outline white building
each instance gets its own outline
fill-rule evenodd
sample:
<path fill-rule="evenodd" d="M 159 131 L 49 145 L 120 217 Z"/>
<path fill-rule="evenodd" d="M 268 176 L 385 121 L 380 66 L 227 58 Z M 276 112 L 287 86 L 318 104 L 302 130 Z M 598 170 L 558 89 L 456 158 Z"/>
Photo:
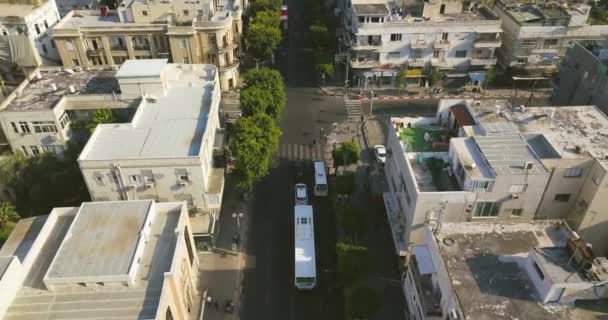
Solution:
<path fill-rule="evenodd" d="M 501 20 L 504 33 L 502 47 L 497 52 L 498 62 L 504 67 L 514 67 L 518 72 L 529 73 L 539 73 L 545 71 L 554 71 L 558 64 L 561 57 L 565 55 L 567 47 L 576 42 L 585 42 L 603 41 L 608 33 L 608 25 L 590 25 L 589 16 L 591 9 L 589 5 L 583 3 L 561 2 L 554 2 L 548 1 L 531 4 L 507 0 L 497 0 L 494 10 Z"/>
<path fill-rule="evenodd" d="M 423 241 L 420 231 L 426 222 L 440 225 L 445 222 L 457 222 L 487 220 L 504 221 L 530 221 L 534 219 L 563 219 L 587 241 L 591 243 L 596 254 L 605 255 L 608 251 L 602 226 L 608 219 L 604 209 L 608 197 L 603 193 L 607 172 L 608 118 L 594 106 L 586 106 L 551 108 L 526 108 L 514 106 L 505 101 L 486 100 L 482 101 L 447 99 L 440 102 L 435 118 L 392 118 L 391 125 L 394 133 L 388 136 L 389 157 L 386 162 L 385 171 L 390 191 L 385 194 L 385 201 L 398 254 L 405 256 L 410 245 Z"/>
<path fill-rule="evenodd" d="M 28 36 L 32 41 L 37 49 L 45 64 L 56 64 L 61 61 L 55 45 L 50 35 L 50 30 L 60 19 L 55 0 L 29 0 L 13 4 L 8 2 L 0 3 L 0 35 L 18 35 L 23 34 Z"/>
<path fill-rule="evenodd" d="M 492 11 L 488 8 L 470 1 L 426 1 L 346 0 L 343 14 L 344 36 L 343 44 L 350 55 L 350 63 L 355 79 L 351 86 L 366 87 L 370 85 L 394 85 L 396 77 L 404 72 L 409 85 L 425 85 L 423 79 L 430 74 L 432 67 L 455 77 L 460 77 L 464 71 L 482 71 L 495 65 L 494 50 L 501 45 L 501 23 Z"/>
<path fill-rule="evenodd" d="M 159 203 L 149 200 L 94 203 L 83 203 L 80 207 L 54 208 L 49 215 L 20 220 L 0 251 L 0 319 L 6 320 L 33 319 L 97 319 L 111 317 L 126 319 L 189 319 L 194 306 L 198 305 L 197 280 L 199 263 L 195 248 L 185 203 Z"/>
<path fill-rule="evenodd" d="M 455 223 L 443 225 L 441 229 L 434 232 L 429 228 L 424 228 L 424 242 L 413 247 L 403 284 L 403 288 L 411 319 L 417 320 L 426 319 L 478 319 L 482 320 L 499 319 L 575 319 L 588 320 L 602 318 L 608 311 L 608 305 L 602 302 L 608 297 L 608 259 L 585 255 L 585 246 L 578 247 L 578 238 L 561 221 L 548 221 L 543 223 Z"/>
<path fill-rule="evenodd" d="M 220 207 L 224 183 L 222 168 L 214 168 L 213 155 L 216 133 L 219 127 L 218 107 L 221 97 L 217 67 L 210 65 L 169 64 L 163 59 L 127 60 L 116 75 L 123 97 L 143 97 L 131 122 L 122 124 L 106 124 L 98 125 L 79 157 L 79 165 L 93 201 L 152 199 L 162 202 L 169 201 L 184 201 L 199 209 L 216 209 Z"/>

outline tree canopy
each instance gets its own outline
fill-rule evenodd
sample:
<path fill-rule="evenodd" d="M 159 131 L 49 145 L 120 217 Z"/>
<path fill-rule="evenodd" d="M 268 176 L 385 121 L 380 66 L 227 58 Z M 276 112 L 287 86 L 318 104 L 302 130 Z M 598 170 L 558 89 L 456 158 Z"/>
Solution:
<path fill-rule="evenodd" d="M 240 107 L 242 111 L 244 116 L 250 116 L 254 115 L 258 113 L 268 113 L 274 100 L 271 92 L 257 86 L 252 86 L 242 90 L 240 94 Z"/>
<path fill-rule="evenodd" d="M 280 9 L 281 1 L 282 0 L 255 0 L 250 3 L 250 10 L 255 13 L 256 12 L 268 10 L 274 11 L 278 11 Z"/>
<path fill-rule="evenodd" d="M 361 276 L 367 272 L 368 268 L 368 249 L 365 247 L 355 245 L 342 242 L 336 244 L 338 270 L 344 284 L 353 283 Z"/>
<path fill-rule="evenodd" d="M 285 88 L 282 76 L 278 71 L 266 68 L 261 68 L 259 69 L 252 69 L 243 74 L 241 78 L 244 83 L 244 88 L 241 92 L 241 95 L 252 87 L 255 87 L 269 93 L 272 100 L 266 111 L 267 114 L 271 115 L 274 119 L 279 120 L 287 100 L 286 97 Z"/>
<path fill-rule="evenodd" d="M 279 26 L 280 19 L 280 15 L 279 11 L 275 10 L 264 10 L 256 13 L 254 19 L 254 23 L 258 23 L 267 26 L 274 27 L 278 28 Z"/>
<path fill-rule="evenodd" d="M 15 206 L 12 203 L 8 202 L 0 202 L 0 227 L 3 227 L 5 223 L 19 220 L 20 217 L 16 210 Z"/>
<path fill-rule="evenodd" d="M 246 33 L 246 40 L 249 50 L 255 58 L 262 59 L 270 57 L 280 44 L 282 36 L 280 29 L 271 25 L 267 25 L 260 23 L 254 22 L 250 24 L 249 28 Z"/>
<path fill-rule="evenodd" d="M 230 148 L 233 155 L 236 159 L 235 173 L 237 177 L 237 185 L 242 189 L 248 191 L 252 190 L 254 183 L 264 177 L 268 172 L 272 156 L 278 148 L 279 138 L 281 133 L 274 120 L 269 115 L 262 113 L 258 113 L 252 116 L 239 119 L 236 124 L 230 142 Z"/>
<path fill-rule="evenodd" d="M 347 292 L 346 307 L 348 315 L 350 319 L 369 319 L 375 312 L 378 308 L 380 303 L 378 295 L 370 287 L 364 286 L 356 286 Z"/>

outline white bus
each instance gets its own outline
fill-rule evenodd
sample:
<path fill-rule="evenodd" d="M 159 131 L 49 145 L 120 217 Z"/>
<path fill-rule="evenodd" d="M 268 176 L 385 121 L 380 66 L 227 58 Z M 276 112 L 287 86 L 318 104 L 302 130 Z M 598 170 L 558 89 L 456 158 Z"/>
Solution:
<path fill-rule="evenodd" d="M 316 196 L 328 196 L 328 190 L 327 179 L 324 162 L 322 161 L 315 161 L 314 164 L 315 177 L 314 194 Z"/>
<path fill-rule="evenodd" d="M 310 290 L 314 288 L 316 284 L 316 270 L 315 247 L 314 233 L 313 210 L 311 205 L 296 205 L 294 208 L 294 227 L 295 267 L 295 287 L 298 289 Z"/>

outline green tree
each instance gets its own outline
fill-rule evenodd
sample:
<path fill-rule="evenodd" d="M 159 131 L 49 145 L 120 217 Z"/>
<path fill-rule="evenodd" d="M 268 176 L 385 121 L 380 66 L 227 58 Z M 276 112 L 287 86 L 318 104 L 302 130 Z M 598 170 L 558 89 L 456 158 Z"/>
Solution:
<path fill-rule="evenodd" d="M 365 286 L 356 286 L 348 291 L 346 295 L 346 310 L 349 319 L 368 319 L 375 313 L 379 306 L 379 298 L 375 291 L 369 287 Z"/>
<path fill-rule="evenodd" d="M 361 235 L 366 231 L 367 221 L 365 211 L 358 207 L 349 205 L 341 210 L 340 214 L 340 218 L 341 226 L 348 238 L 350 238 L 353 243 L 356 243 L 360 235 Z"/>
<path fill-rule="evenodd" d="M 335 151 L 334 149 L 333 155 L 334 163 L 338 165 L 349 165 L 357 162 L 360 158 L 360 149 L 357 143 L 352 141 L 342 143 Z"/>
<path fill-rule="evenodd" d="M 254 115 L 258 113 L 266 113 L 270 115 L 274 118 L 276 117 L 273 110 L 270 109 L 273 104 L 273 97 L 271 92 L 262 88 L 258 86 L 251 86 L 244 89 L 240 91 L 240 107 L 242 111 L 244 116 L 250 116 Z"/>
<path fill-rule="evenodd" d="M 279 11 L 273 10 L 263 10 L 265 11 L 260 11 L 256 13 L 253 22 L 272 27 L 279 28 L 280 16 L 280 15 Z"/>
<path fill-rule="evenodd" d="M 8 202 L 0 202 L 0 228 L 4 226 L 7 222 L 13 222 L 19 220 L 20 217 L 16 210 L 15 206 L 12 203 Z"/>
<path fill-rule="evenodd" d="M 403 71 L 399 73 L 399 74 L 396 78 L 396 85 L 400 92 L 406 88 L 407 86 L 407 70 L 403 70 Z"/>
<path fill-rule="evenodd" d="M 442 74 L 437 67 L 432 70 L 431 76 L 430 74 L 431 85 L 435 85 L 436 86 L 441 84 L 442 78 Z"/>
<path fill-rule="evenodd" d="M 277 120 L 280 118 L 286 103 L 286 96 L 284 83 L 282 77 L 278 71 L 267 68 L 262 68 L 258 69 L 252 69 L 243 74 L 241 78 L 245 85 L 242 91 L 246 91 L 251 87 L 256 87 L 272 94 L 272 104 L 268 106 L 267 113 Z"/>
<path fill-rule="evenodd" d="M 255 183 L 265 176 L 268 172 L 272 156 L 278 148 L 279 137 L 281 133 L 274 120 L 269 116 L 263 113 L 258 113 L 250 117 L 244 117 L 239 119 L 235 126 L 233 135 L 230 141 L 230 149 L 236 160 L 235 172 L 238 181 L 237 184 L 242 190 L 251 191 Z"/>
<path fill-rule="evenodd" d="M 328 30 L 326 26 L 321 24 L 314 24 L 309 27 L 309 31 L 311 32 L 313 47 L 318 50 L 322 48 L 328 48 L 330 43 L 330 35 Z"/>
<path fill-rule="evenodd" d="M 258 23 L 254 21 L 254 22 L 250 24 L 249 28 L 246 33 L 246 40 L 249 50 L 256 59 L 264 59 L 270 57 L 279 46 L 282 36 L 281 32 L 279 28 Z"/>
<path fill-rule="evenodd" d="M 85 127 L 91 135 L 95 129 L 99 124 L 110 123 L 114 123 L 118 122 L 118 121 L 111 109 L 99 109 L 94 112 L 90 120 L 86 121 Z"/>
<path fill-rule="evenodd" d="M 353 283 L 368 271 L 368 250 L 366 247 L 340 242 L 336 244 L 337 258 L 337 265 L 341 280 L 345 284 Z"/>
<path fill-rule="evenodd" d="M 281 3 L 281 0 L 255 0 L 257 1 L 252 1 L 250 4 L 250 10 L 254 13 L 267 10 L 274 11 L 279 11 Z"/>
<path fill-rule="evenodd" d="M 325 52 L 317 52 L 315 55 L 316 68 L 317 72 L 326 74 L 326 76 L 331 77 L 334 75 L 335 71 L 333 56 Z"/>

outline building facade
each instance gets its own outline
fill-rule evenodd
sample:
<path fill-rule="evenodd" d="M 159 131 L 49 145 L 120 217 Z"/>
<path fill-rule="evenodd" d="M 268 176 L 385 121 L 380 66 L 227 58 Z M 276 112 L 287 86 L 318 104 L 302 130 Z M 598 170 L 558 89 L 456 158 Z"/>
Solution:
<path fill-rule="evenodd" d="M 552 103 L 556 105 L 597 105 L 604 113 L 608 112 L 608 50 L 606 47 L 589 45 L 586 47 L 576 42 L 572 47 L 568 48 L 565 56 L 559 68 L 558 84 L 553 92 L 552 99 Z"/>
<path fill-rule="evenodd" d="M 28 319 L 76 317 L 80 319 L 96 319 L 106 317 L 110 314 L 116 317 L 135 319 L 188 319 L 195 315 L 189 313 L 201 299 L 197 291 L 198 259 L 185 203 L 158 203 L 148 200 L 94 203 L 83 203 L 80 207 L 54 208 L 49 215 L 20 220 L 0 251 L 0 289 L 2 296 L 0 303 L 0 319 Z M 33 297 L 37 299 L 37 303 L 30 302 Z"/>
<path fill-rule="evenodd" d="M 94 201 L 152 199 L 162 202 L 169 201 L 186 201 L 189 206 L 201 210 L 216 210 L 220 208 L 224 184 L 224 170 L 214 164 L 214 151 L 216 144 L 216 135 L 219 129 L 219 105 L 221 97 L 217 67 L 210 65 L 188 64 L 168 64 L 166 59 L 127 60 L 116 75 L 123 97 L 139 98 L 139 104 L 131 122 L 122 124 L 99 124 L 80 155 L 78 162 L 91 197 Z"/>
<path fill-rule="evenodd" d="M 44 64 L 55 65 L 61 61 L 55 44 L 52 40 L 51 33 L 51 29 L 60 19 L 57 7 L 55 0 L 28 0 L 18 4 L 10 2 L 0 3 L 0 35 L 4 36 L 19 35 L 27 35 L 30 39 L 37 50 Z"/>
<path fill-rule="evenodd" d="M 53 36 L 58 48 L 63 65 L 68 67 L 77 66 L 86 67 L 96 65 L 119 65 L 129 59 L 145 59 L 166 58 L 176 63 L 193 64 L 213 64 L 218 67 L 222 91 L 229 91 L 237 86 L 239 79 L 238 71 L 242 28 L 241 14 L 242 10 L 239 0 L 205 1 L 194 3 L 182 0 L 176 1 L 142 1 L 128 0 L 121 3 L 116 11 L 101 9 L 97 11 L 73 11 L 66 15 L 54 29 Z"/>
<path fill-rule="evenodd" d="M 561 58 L 566 54 L 566 50 L 573 42 L 592 43 L 596 41 L 603 41 L 608 31 L 608 25 L 593 25 L 589 23 L 590 6 L 582 3 L 567 3 L 547 2 L 536 4 L 526 4 L 514 1 L 504 0 L 498 0 L 494 6 L 494 10 L 501 20 L 504 34 L 501 48 L 497 52 L 498 61 L 504 68 L 511 67 L 518 73 L 529 74 L 538 74 L 554 72 Z"/>
<path fill-rule="evenodd" d="M 365 88 L 369 86 L 396 85 L 397 78 L 403 76 L 409 85 L 423 85 L 433 69 L 446 74 L 460 75 L 467 71 L 483 71 L 495 65 L 494 49 L 501 46 L 501 23 L 495 15 L 488 7 L 468 1 L 412 1 L 401 4 L 392 1 L 372 0 L 347 0 L 343 8 L 342 22 L 344 27 L 343 46 L 350 58 L 350 66 L 355 77 L 351 86 Z"/>

